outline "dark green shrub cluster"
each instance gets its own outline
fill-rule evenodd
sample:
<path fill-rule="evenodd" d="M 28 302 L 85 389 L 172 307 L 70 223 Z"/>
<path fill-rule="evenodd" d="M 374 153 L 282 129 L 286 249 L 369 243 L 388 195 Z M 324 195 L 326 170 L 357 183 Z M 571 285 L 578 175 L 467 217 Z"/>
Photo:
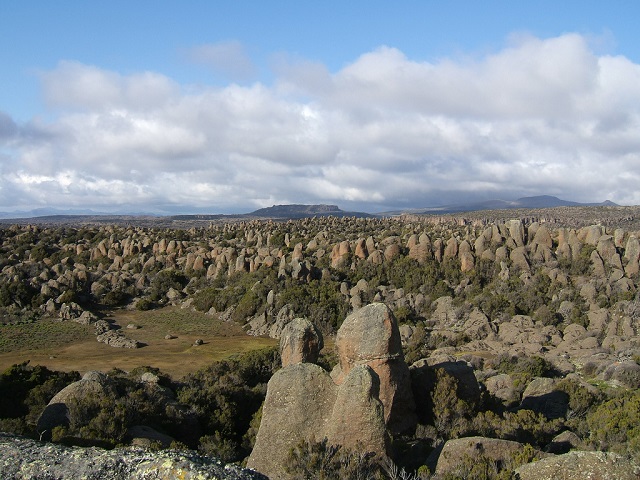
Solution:
<path fill-rule="evenodd" d="M 628 456 L 640 462 L 640 391 L 633 390 L 624 392 L 599 405 L 588 413 L 586 418 L 590 433 L 589 440 L 596 449 L 607 451 L 612 451 Z"/>
<path fill-rule="evenodd" d="M 197 415 L 203 434 L 199 442 L 199 450 L 214 455 L 226 461 L 239 461 L 250 453 L 257 430 L 256 419 L 266 393 L 266 384 L 280 364 L 279 356 L 274 348 L 250 352 L 228 360 L 214 363 L 208 367 L 186 377 L 183 384 L 178 389 L 178 398 L 181 403 L 189 406 Z"/>
<path fill-rule="evenodd" d="M 31 366 L 27 363 L 13 365 L 0 375 L 0 430 L 9 431 L 25 435 L 35 435 L 35 426 L 40 413 L 55 394 L 67 385 L 79 379 L 79 374 L 75 372 L 66 373 L 53 371 L 41 366 Z"/>
<path fill-rule="evenodd" d="M 171 269 L 167 269 L 159 272 L 154 276 L 151 282 L 149 296 L 152 301 L 158 301 L 164 298 L 168 291 L 173 288 L 178 291 L 182 290 L 185 287 L 189 280 L 187 276 L 181 272 Z"/>

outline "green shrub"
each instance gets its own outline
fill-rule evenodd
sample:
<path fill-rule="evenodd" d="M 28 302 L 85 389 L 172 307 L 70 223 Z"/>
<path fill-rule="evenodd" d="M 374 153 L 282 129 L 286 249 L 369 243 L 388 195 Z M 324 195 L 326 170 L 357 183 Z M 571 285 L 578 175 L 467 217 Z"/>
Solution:
<path fill-rule="evenodd" d="M 266 392 L 266 383 L 281 363 L 275 347 L 251 352 L 223 361 L 214 363 L 207 367 L 187 376 L 177 393 L 180 402 L 190 407 L 196 414 L 204 434 L 200 440 L 200 448 L 207 452 L 214 452 L 234 461 L 240 460 L 250 453 L 252 440 L 249 430 L 256 429 L 255 421 L 256 413 L 261 408 Z"/>
<path fill-rule="evenodd" d="M 634 390 L 625 392 L 601 404 L 587 414 L 587 424 L 591 433 L 590 440 L 595 448 L 605 451 L 611 451 L 628 455 L 638 461 L 640 460 L 640 391 Z"/>
<path fill-rule="evenodd" d="M 370 453 L 349 450 L 340 446 L 329 445 L 326 438 L 320 442 L 302 441 L 290 451 L 285 464 L 285 471 L 295 478 L 309 480 L 372 480 L 385 478 L 383 471 L 374 454 Z"/>

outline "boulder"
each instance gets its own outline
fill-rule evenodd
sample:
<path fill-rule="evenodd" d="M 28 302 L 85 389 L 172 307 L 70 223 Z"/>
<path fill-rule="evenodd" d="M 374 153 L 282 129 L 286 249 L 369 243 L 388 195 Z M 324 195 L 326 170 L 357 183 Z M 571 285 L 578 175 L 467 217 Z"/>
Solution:
<path fill-rule="evenodd" d="M 601 374 L 601 378 L 607 381 L 612 381 L 625 387 L 635 389 L 640 388 L 640 365 L 632 361 L 627 361 L 623 362 L 616 362 L 608 366 Z"/>
<path fill-rule="evenodd" d="M 551 456 L 535 462 L 523 465 L 515 470 L 516 476 L 519 480 L 556 480 L 560 478 L 564 480 L 637 480 L 640 476 L 640 468 L 620 455 L 610 452 L 584 451 L 574 451 L 561 455 Z"/>
<path fill-rule="evenodd" d="M 456 475 L 458 469 L 464 461 L 473 461 L 482 457 L 486 457 L 496 462 L 504 465 L 512 461 L 513 457 L 521 453 L 525 449 L 525 445 L 514 441 L 496 439 L 476 436 L 477 437 L 470 437 L 448 440 L 443 447 L 438 458 L 435 471 L 436 475 L 444 476 L 445 474 Z"/>
<path fill-rule="evenodd" d="M 490 323 L 488 318 L 482 311 L 477 308 L 475 308 L 469 316 L 463 327 L 465 334 L 469 336 L 472 340 L 482 340 L 495 333 L 497 330 L 494 325 Z"/>
<path fill-rule="evenodd" d="M 546 446 L 545 451 L 549 453 L 558 454 L 563 454 L 575 449 L 578 449 L 582 444 L 580 437 L 573 432 L 567 430 L 555 436 L 550 443 Z"/>
<path fill-rule="evenodd" d="M 280 353 L 283 367 L 297 363 L 316 363 L 320 351 L 323 347 L 323 337 L 319 330 L 308 320 L 301 318 L 295 318 L 284 327 L 280 339 Z"/>
<path fill-rule="evenodd" d="M 337 389 L 328 373 L 319 366 L 308 363 L 298 363 L 289 365 L 276 372 L 268 382 L 266 397 L 263 406 L 261 423 L 253 449 L 247 462 L 247 467 L 257 470 L 271 478 L 280 479 L 292 478 L 283 469 L 289 451 L 303 441 L 311 439 L 321 441 L 325 436 L 337 395 Z"/>
<path fill-rule="evenodd" d="M 505 406 L 509 407 L 520 402 L 520 396 L 516 388 L 515 388 L 513 380 L 511 376 L 507 374 L 499 374 L 488 378 L 485 382 L 485 386 L 488 392 L 496 398 L 500 400 Z"/>
<path fill-rule="evenodd" d="M 96 371 L 89 371 L 79 381 L 72 383 L 64 388 L 51 399 L 39 417 L 37 423 L 37 431 L 46 439 L 50 439 L 52 429 L 58 426 L 68 426 L 71 418 L 78 414 L 74 410 L 74 404 L 86 398 L 100 398 L 115 394 L 115 387 L 113 383 L 106 374 Z"/>
<path fill-rule="evenodd" d="M 381 457 L 385 457 L 390 445 L 390 439 L 385 426 L 384 407 L 378 398 L 379 390 L 379 378 L 371 368 L 365 365 L 360 365 L 351 369 L 349 373 L 339 388 L 331 417 L 327 427 L 326 435 L 330 444 L 339 445 L 361 452 L 372 452 Z"/>
<path fill-rule="evenodd" d="M 548 419 L 564 418 L 568 410 L 569 398 L 566 393 L 555 389 L 557 383 L 554 379 L 542 377 L 537 377 L 530 382 L 523 393 L 520 408 L 534 411 L 534 412 L 543 414 Z"/>
<path fill-rule="evenodd" d="M 385 419 L 388 427 L 392 432 L 397 433 L 408 431 L 414 428 L 416 423 L 415 406 L 411 389 L 409 370 L 404 360 L 397 322 L 390 309 L 384 303 L 374 303 L 366 306 L 348 316 L 338 331 L 336 337 L 336 347 L 339 357 L 339 363 L 331 374 L 336 384 L 341 384 L 348 375 L 351 369 L 359 365 L 369 365 L 379 378 L 380 390 L 379 396 L 384 408 Z"/>

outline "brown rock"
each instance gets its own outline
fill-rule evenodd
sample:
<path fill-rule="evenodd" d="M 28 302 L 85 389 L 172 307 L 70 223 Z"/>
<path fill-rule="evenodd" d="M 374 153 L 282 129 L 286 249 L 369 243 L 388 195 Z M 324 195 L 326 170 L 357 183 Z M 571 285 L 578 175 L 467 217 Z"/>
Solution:
<path fill-rule="evenodd" d="M 378 398 L 379 386 L 379 378 L 372 369 L 365 365 L 353 367 L 339 388 L 330 421 L 327 427 L 327 437 L 330 444 L 335 445 L 341 445 L 360 452 L 373 452 L 381 456 L 386 456 L 389 445 L 389 437 L 385 428 L 384 407 Z"/>
<path fill-rule="evenodd" d="M 385 248 L 384 255 L 384 256 L 387 261 L 391 261 L 400 256 L 401 251 L 399 246 L 394 243 L 389 245 Z"/>
<path fill-rule="evenodd" d="M 256 439 L 255 445 L 247 462 L 247 467 L 252 468 L 274 479 L 286 479 L 293 478 L 284 471 L 284 465 L 289 451 L 303 440 L 322 441 L 332 413 L 338 389 L 333 383 L 328 373 L 319 366 L 308 363 L 298 363 L 287 366 L 276 372 L 268 382 L 267 393 L 263 407 L 261 423 Z"/>
<path fill-rule="evenodd" d="M 280 351 L 283 367 L 298 363 L 316 363 L 320 351 L 323 347 L 323 337 L 319 330 L 308 320 L 301 318 L 296 318 L 284 326 L 280 339 Z"/>
<path fill-rule="evenodd" d="M 380 384 L 380 399 L 383 405 L 387 426 L 393 433 L 411 430 L 416 424 L 415 406 L 411 390 L 409 371 L 404 359 L 398 325 L 390 309 L 384 303 L 374 303 L 364 307 L 348 316 L 343 323 L 336 336 L 336 347 L 341 361 L 332 375 L 337 384 L 341 384 L 347 376 L 352 368 L 359 365 L 369 365 L 378 376 Z"/>

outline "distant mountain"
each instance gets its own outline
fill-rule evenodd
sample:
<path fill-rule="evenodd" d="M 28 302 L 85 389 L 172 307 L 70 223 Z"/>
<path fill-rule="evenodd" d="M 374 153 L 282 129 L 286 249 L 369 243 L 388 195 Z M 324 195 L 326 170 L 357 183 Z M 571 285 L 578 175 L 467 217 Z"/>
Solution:
<path fill-rule="evenodd" d="M 24 211 L 0 212 L 0 218 L 10 219 L 39 217 L 63 215 L 65 216 L 90 215 L 94 216 L 97 215 L 110 215 L 103 212 L 99 212 L 89 209 L 68 209 L 46 208 L 38 208 L 32 210 Z"/>
<path fill-rule="evenodd" d="M 330 216 L 343 217 L 347 216 L 364 217 L 369 217 L 374 216 L 369 214 L 361 212 L 349 212 L 341 210 L 338 206 L 334 205 L 319 204 L 313 205 L 293 204 L 287 205 L 274 205 L 270 207 L 259 209 L 246 215 L 253 216 L 267 218 L 302 218 L 318 216 Z"/>
<path fill-rule="evenodd" d="M 445 214 L 485 210 L 514 209 L 529 209 L 579 206 L 619 206 L 609 200 L 599 203 L 582 203 L 563 200 L 557 197 L 548 195 L 524 197 L 512 201 L 500 200 L 497 199 L 466 204 L 449 205 L 438 207 L 432 207 L 412 209 L 400 211 L 386 212 L 380 215 L 389 214 L 395 215 L 404 213 L 423 214 Z"/>

